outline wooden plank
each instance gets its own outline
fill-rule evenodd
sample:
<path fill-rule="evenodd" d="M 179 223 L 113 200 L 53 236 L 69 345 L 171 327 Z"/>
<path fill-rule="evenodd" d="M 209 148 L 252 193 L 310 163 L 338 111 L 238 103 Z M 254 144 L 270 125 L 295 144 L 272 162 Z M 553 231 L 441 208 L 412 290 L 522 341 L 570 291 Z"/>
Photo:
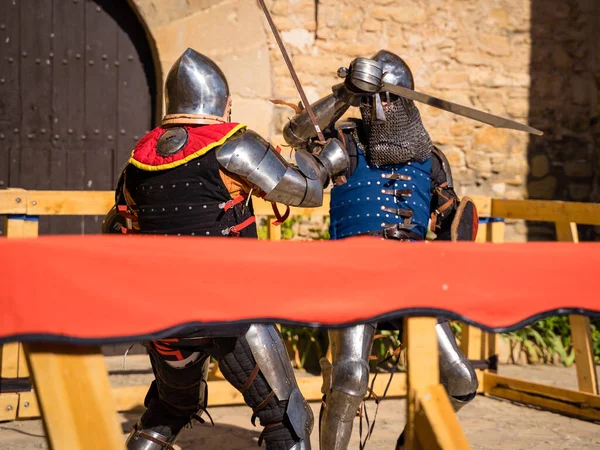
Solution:
<path fill-rule="evenodd" d="M 506 226 L 504 221 L 499 222 L 493 222 L 489 224 L 488 229 L 488 237 L 487 241 L 494 243 L 504 243 L 505 230 Z"/>
<path fill-rule="evenodd" d="M 579 390 L 594 395 L 598 395 L 598 382 L 594 357 L 594 352 L 592 342 L 590 320 L 588 317 L 579 315 L 569 315 L 569 319 L 571 331 L 571 335 L 575 352 L 575 362 L 577 370 L 578 382 Z"/>
<path fill-rule="evenodd" d="M 19 344 L 18 363 L 18 367 L 17 374 L 18 378 L 28 378 L 30 375 L 29 369 L 27 365 L 27 362 L 26 357 L 24 352 L 24 348 L 22 344 Z"/>
<path fill-rule="evenodd" d="M 579 242 L 577 224 L 573 222 L 559 221 L 555 223 L 557 238 L 558 241 L 563 242 Z"/>
<path fill-rule="evenodd" d="M 31 392 L 23 392 L 18 394 L 19 398 L 18 404 L 17 419 L 20 420 L 25 419 L 40 418 L 40 412 L 38 403 L 35 392 Z"/>
<path fill-rule="evenodd" d="M 404 318 L 404 340 L 407 350 L 408 369 L 407 374 L 407 415 L 406 436 L 406 449 L 411 450 L 422 448 L 417 441 L 416 431 L 416 416 L 418 412 L 418 404 L 417 397 L 419 389 L 439 384 L 439 371 L 438 344 L 435 329 L 438 319 L 429 317 Z"/>
<path fill-rule="evenodd" d="M 0 378 L 17 378 L 18 376 L 19 343 L 8 343 L 0 346 Z"/>
<path fill-rule="evenodd" d="M 570 202 L 535 200 L 506 200 L 494 199 L 492 207 L 492 217 L 498 217 L 511 218 L 535 221 L 546 221 L 550 222 L 563 221 L 575 222 L 579 224 L 600 225 L 600 204 L 594 203 Z"/>
<path fill-rule="evenodd" d="M 6 238 L 22 238 L 24 234 L 24 220 L 17 220 L 8 216 L 5 216 L 4 221 L 4 234 Z"/>
<path fill-rule="evenodd" d="M 499 355 L 500 335 L 496 333 L 482 332 L 482 352 L 481 359 L 488 359 L 491 357 Z M 495 373 L 498 371 L 496 370 L 487 369 Z M 482 389 L 482 383 L 480 383 L 479 388 Z"/>
<path fill-rule="evenodd" d="M 29 191 L 29 199 L 28 214 L 35 215 L 103 215 L 107 213 L 114 204 L 114 191 Z"/>
<path fill-rule="evenodd" d="M 28 191 L 21 189 L 10 188 L 12 189 L 0 190 L 0 215 L 7 214 L 27 214 L 28 198 Z"/>
<path fill-rule="evenodd" d="M 585 393 L 553 386 L 549 386 L 494 374 L 488 372 L 484 374 L 484 391 L 485 395 L 502 398 L 521 403 L 540 407 L 552 411 L 575 417 L 596 420 L 600 420 L 600 396 Z"/>
<path fill-rule="evenodd" d="M 457 418 L 443 386 L 439 384 L 428 387 L 419 389 L 417 395 L 419 410 L 415 418 L 416 435 L 421 448 L 429 450 L 466 450 L 471 448 L 461 428 Z"/>
<path fill-rule="evenodd" d="M 575 352 L 575 361 L 577 372 L 579 390 L 591 394 L 598 395 L 598 382 L 595 367 L 593 346 L 592 346 L 590 321 L 588 317 L 577 315 L 569 315 L 569 319 L 571 331 L 571 335 Z M 560 221 L 555 224 L 556 228 L 557 240 L 563 242 L 579 242 L 577 226 L 575 222 Z"/>
<path fill-rule="evenodd" d="M 5 393 L 0 395 L 0 422 L 5 421 L 10 421 L 14 420 L 17 416 L 19 397 L 19 395 L 15 393 Z"/>
<path fill-rule="evenodd" d="M 491 214 L 491 211 L 493 199 L 487 196 L 481 196 L 479 197 L 471 197 L 475 203 L 477 210 L 478 216 L 481 218 L 489 218 Z M 488 224 L 484 223 L 480 223 L 478 226 L 478 231 L 475 242 L 479 243 L 483 243 L 487 241 L 488 229 Z"/>
<path fill-rule="evenodd" d="M 123 412 L 142 410 L 145 408 L 143 402 L 149 387 L 144 385 L 130 386 L 113 387 L 112 391 L 115 401 L 116 411 Z M 211 379 L 209 383 L 209 407 L 244 405 L 243 396 L 224 379 Z M 16 419 L 28 419 L 40 417 L 40 413 L 37 399 L 34 392 L 18 393 L 20 397 L 18 401 L 19 406 Z M 307 401 L 321 402 L 322 397 L 321 388 L 322 380 L 321 376 L 311 376 L 307 377 L 298 377 L 297 381 L 300 389 Z M 386 398 L 398 398 L 405 397 L 407 392 L 406 373 L 395 373 Z M 377 393 L 383 393 L 391 374 L 379 374 L 375 382 L 373 390 Z M 375 375 L 370 374 L 370 383 Z"/>
<path fill-rule="evenodd" d="M 25 349 L 44 423 L 50 448 L 54 450 L 84 450 L 125 449 L 121 428 L 115 413 L 116 407 L 110 386 L 103 356 L 99 347 L 83 347 L 54 344 L 30 344 L 25 344 Z"/>
<path fill-rule="evenodd" d="M 268 230 L 268 237 L 270 241 L 280 241 L 282 236 L 281 235 L 281 226 L 277 226 L 273 225 L 274 220 L 275 222 L 275 217 L 273 216 L 268 216 L 267 218 Z"/>
<path fill-rule="evenodd" d="M 462 326 L 461 339 L 460 346 L 461 350 L 468 359 L 476 360 L 483 359 L 483 352 L 482 350 L 484 346 L 483 335 L 482 329 L 463 323 Z"/>
<path fill-rule="evenodd" d="M 213 407 L 218 406 L 226 406 L 241 405 L 245 404 L 242 395 L 225 380 L 216 380 L 208 382 L 209 390 L 209 406 Z M 125 387 L 116 387 L 112 389 L 115 396 L 118 411 L 127 411 L 143 407 L 143 401 L 148 390 L 148 386 L 129 386 Z M 322 396 L 321 390 L 322 380 L 320 376 L 297 377 L 298 385 L 303 395 L 307 401 L 322 401 Z M 398 398 L 405 397 L 407 393 L 407 377 L 406 373 L 395 373 L 386 398 Z M 377 376 L 374 386 L 375 393 L 383 393 L 391 375 L 383 372 Z M 371 382 L 375 374 L 370 374 L 370 382 Z"/>

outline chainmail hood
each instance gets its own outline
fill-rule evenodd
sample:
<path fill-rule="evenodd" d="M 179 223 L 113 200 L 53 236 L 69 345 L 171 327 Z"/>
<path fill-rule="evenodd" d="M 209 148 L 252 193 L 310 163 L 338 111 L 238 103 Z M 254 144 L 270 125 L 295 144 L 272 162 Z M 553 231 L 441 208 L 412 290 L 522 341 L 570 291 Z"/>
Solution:
<path fill-rule="evenodd" d="M 400 98 L 383 106 L 386 119 L 383 124 L 372 124 L 372 111 L 373 107 L 371 103 L 362 103 L 360 107 L 364 129 L 366 136 L 366 156 L 370 163 L 377 166 L 400 164 L 412 161 L 423 162 L 430 157 L 433 145 L 429 135 L 423 126 L 419 111 L 412 100 Z"/>

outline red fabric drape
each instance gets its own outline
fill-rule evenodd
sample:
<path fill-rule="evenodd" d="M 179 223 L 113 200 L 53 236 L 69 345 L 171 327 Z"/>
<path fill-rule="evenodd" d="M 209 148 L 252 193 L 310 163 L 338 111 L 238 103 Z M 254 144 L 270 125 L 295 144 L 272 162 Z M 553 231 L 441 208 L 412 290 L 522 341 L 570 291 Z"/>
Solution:
<path fill-rule="evenodd" d="M 130 236 L 87 236 L 83 237 L 43 237 L 36 239 L 0 240 L 0 339 L 49 336 L 96 340 L 148 336 L 183 324 L 225 322 L 265 319 L 281 322 L 328 325 L 367 320 L 384 315 L 399 317 L 404 312 L 434 313 L 443 310 L 485 327 L 499 329 L 517 324 L 543 313 L 567 309 L 571 311 L 600 312 L 600 275 L 600 244 L 536 243 L 521 244 L 421 243 L 408 244 L 369 238 L 357 238 L 340 241 L 274 242 L 239 239 Z"/>

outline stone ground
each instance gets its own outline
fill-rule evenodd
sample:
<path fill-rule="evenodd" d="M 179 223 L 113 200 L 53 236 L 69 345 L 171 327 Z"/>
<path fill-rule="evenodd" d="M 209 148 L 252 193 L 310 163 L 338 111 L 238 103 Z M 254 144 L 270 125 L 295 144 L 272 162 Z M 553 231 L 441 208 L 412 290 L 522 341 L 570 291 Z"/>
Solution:
<path fill-rule="evenodd" d="M 459 419 L 473 450 L 540 450 L 579 449 L 583 450 L 600 449 L 600 425 L 569 418 L 552 413 L 512 404 L 508 402 L 479 396 L 459 413 Z M 229 407 L 214 407 L 209 410 L 216 424 L 214 428 L 207 425 L 197 425 L 182 436 L 178 443 L 183 450 L 206 449 L 233 449 L 238 450 L 255 449 L 260 430 L 251 426 L 249 410 L 244 406 Z M 40 420 L 0 423 L 0 450 L 22 450 L 47 449 L 42 425 Z M 380 407 L 375 431 L 367 447 L 373 449 L 393 449 L 396 438 L 404 423 L 405 417 L 405 400 L 389 399 L 383 402 Z M 502 365 L 499 370 L 501 374 L 568 388 L 575 388 L 577 383 L 574 368 L 539 366 L 522 366 Z M 121 358 L 109 358 L 109 368 L 113 374 L 110 379 L 114 386 L 137 385 L 148 382 L 153 378 L 148 373 L 147 357 L 138 355 L 127 358 L 128 375 L 118 374 L 122 362 Z M 125 435 L 137 419 L 138 414 L 119 414 Z M 359 435 L 356 424 L 350 448 L 359 448 Z M 313 448 L 318 449 L 316 427 L 312 437 Z M 318 417 L 319 403 L 312 403 L 314 414 Z"/>

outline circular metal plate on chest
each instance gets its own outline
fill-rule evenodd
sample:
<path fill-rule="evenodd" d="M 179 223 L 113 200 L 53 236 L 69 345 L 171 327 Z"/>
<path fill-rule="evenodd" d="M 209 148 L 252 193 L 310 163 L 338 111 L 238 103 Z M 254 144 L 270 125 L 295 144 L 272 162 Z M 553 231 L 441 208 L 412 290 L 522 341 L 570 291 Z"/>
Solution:
<path fill-rule="evenodd" d="M 159 139 L 156 147 L 159 154 L 164 157 L 172 156 L 182 150 L 186 146 L 188 139 L 188 133 L 186 129 L 182 127 L 176 127 L 174 128 L 169 128 Z"/>
<path fill-rule="evenodd" d="M 296 151 L 295 156 L 296 162 L 299 168 L 303 175 L 312 180 L 316 180 L 318 177 L 318 166 L 316 161 L 314 157 L 307 151 L 302 149 Z"/>

